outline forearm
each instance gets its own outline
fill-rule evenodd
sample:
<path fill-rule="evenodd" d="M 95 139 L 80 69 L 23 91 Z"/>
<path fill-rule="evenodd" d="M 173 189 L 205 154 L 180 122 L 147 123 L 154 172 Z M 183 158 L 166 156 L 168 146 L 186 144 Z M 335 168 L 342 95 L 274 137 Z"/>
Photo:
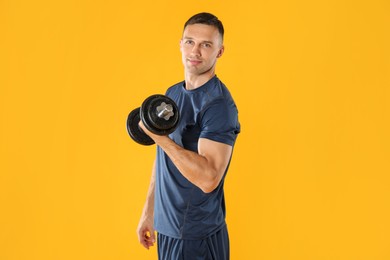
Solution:
<path fill-rule="evenodd" d="M 137 229 L 138 239 L 143 246 L 148 249 L 155 243 L 155 234 L 153 225 L 154 219 L 154 197 L 155 191 L 154 193 L 155 183 L 155 163 L 153 167 L 151 179 L 148 191 L 147 198 L 143 210 Z"/>
<path fill-rule="evenodd" d="M 149 217 L 153 218 L 154 212 L 154 206 L 155 188 L 155 162 L 154 162 L 152 170 L 152 173 L 150 182 L 148 190 L 145 204 L 143 210 L 142 215 L 145 217 Z"/>
<path fill-rule="evenodd" d="M 185 178 L 198 187 L 204 192 L 208 193 L 214 190 L 218 185 L 224 174 L 230 159 L 232 151 L 232 146 L 222 143 L 203 138 L 198 139 L 198 153 L 185 149 L 177 144 L 167 136 L 156 135 L 147 130 L 142 121 L 140 121 L 139 125 L 145 133 L 153 139 L 157 145 L 161 147 L 181 173 Z"/>
<path fill-rule="evenodd" d="M 157 139 L 157 144 L 162 148 L 185 178 L 205 192 L 205 193 L 210 192 L 214 189 L 219 182 L 219 176 L 218 172 L 215 168 L 213 164 L 208 161 L 206 157 L 199 154 L 183 148 L 167 137 Z"/>

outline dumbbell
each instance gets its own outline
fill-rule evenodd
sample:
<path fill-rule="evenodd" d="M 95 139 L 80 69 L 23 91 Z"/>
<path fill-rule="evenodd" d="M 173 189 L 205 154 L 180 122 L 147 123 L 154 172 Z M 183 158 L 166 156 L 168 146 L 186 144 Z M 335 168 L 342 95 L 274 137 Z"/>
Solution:
<path fill-rule="evenodd" d="M 142 145 L 151 145 L 155 143 L 139 126 L 139 122 L 142 121 L 146 128 L 151 132 L 157 135 L 168 135 L 176 129 L 179 121 L 179 113 L 178 108 L 174 101 L 166 96 L 157 94 L 149 97 L 142 103 L 141 107 L 137 108 L 130 112 L 127 119 L 127 131 L 131 138 L 136 142 Z"/>

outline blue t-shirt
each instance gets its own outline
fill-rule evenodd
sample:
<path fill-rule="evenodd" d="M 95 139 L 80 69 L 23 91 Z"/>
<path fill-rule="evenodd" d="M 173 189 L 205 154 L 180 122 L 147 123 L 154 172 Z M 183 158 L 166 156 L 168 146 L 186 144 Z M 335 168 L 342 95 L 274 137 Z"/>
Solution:
<path fill-rule="evenodd" d="M 180 172 L 161 148 L 157 146 L 156 174 L 154 222 L 155 228 L 159 233 L 175 238 L 184 239 L 202 239 L 216 232 L 225 225 L 225 206 L 223 185 L 227 169 L 221 181 L 215 190 L 209 193 L 205 193 L 199 188 L 187 180 Z M 169 136 L 175 143 L 188 150 L 198 152 L 198 138 L 205 138 L 233 146 L 240 129 L 240 125 L 238 121 L 238 111 L 227 87 L 215 76 L 202 86 L 193 90 L 186 90 L 184 81 L 173 86 L 168 89 L 166 95 L 175 101 L 180 111 L 180 120 L 177 129 Z"/>

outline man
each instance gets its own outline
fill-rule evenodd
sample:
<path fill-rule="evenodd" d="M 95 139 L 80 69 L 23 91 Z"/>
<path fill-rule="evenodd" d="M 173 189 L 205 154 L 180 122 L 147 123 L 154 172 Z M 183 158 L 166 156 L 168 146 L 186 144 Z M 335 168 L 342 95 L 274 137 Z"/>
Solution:
<path fill-rule="evenodd" d="M 227 88 L 216 76 L 215 71 L 217 59 L 221 57 L 224 52 L 223 40 L 224 30 L 222 23 L 214 15 L 207 13 L 201 13 L 193 16 L 185 24 L 180 46 L 186 79 L 168 89 L 166 95 L 174 100 L 179 107 L 180 115 L 180 121 L 176 130 L 168 136 L 158 136 L 147 130 L 141 121 L 139 127 L 157 143 L 157 155 L 153 167 L 151 180 L 146 201 L 137 231 L 140 243 L 147 249 L 156 242 L 155 229 L 158 234 L 157 242 L 159 259 L 165 260 L 214 259 L 220 260 L 229 259 L 229 239 L 225 221 L 224 180 L 231 158 L 234 144 L 237 136 L 240 131 L 237 108 Z"/>

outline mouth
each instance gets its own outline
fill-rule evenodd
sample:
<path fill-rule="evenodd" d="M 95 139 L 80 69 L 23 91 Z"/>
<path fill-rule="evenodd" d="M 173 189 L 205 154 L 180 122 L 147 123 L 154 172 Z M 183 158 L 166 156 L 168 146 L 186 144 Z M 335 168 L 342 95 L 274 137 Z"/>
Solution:
<path fill-rule="evenodd" d="M 198 65 L 203 62 L 201 60 L 187 59 L 188 62 L 192 65 Z"/>

